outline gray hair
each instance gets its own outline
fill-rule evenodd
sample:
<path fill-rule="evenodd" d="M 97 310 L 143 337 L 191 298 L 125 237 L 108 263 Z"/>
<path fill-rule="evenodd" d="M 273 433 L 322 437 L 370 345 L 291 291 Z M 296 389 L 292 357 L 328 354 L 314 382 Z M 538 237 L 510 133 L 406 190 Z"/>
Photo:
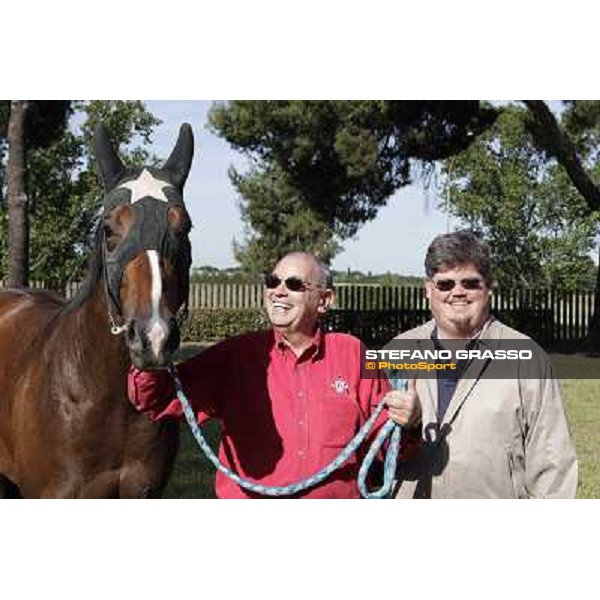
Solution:
<path fill-rule="evenodd" d="M 331 271 L 329 267 L 326 263 L 319 259 L 315 257 L 315 261 L 318 267 L 319 275 L 319 284 L 322 285 L 327 289 L 333 289 L 333 279 Z"/>
<path fill-rule="evenodd" d="M 453 233 L 438 235 L 431 243 L 427 251 L 425 262 L 426 277 L 431 278 L 442 268 L 451 268 L 472 262 L 489 287 L 493 281 L 493 265 L 489 245 L 472 231 L 458 231 Z"/>
<path fill-rule="evenodd" d="M 327 264 L 315 255 L 311 253 L 294 251 L 287 254 L 280 259 L 291 257 L 297 257 L 309 259 L 316 265 L 318 274 L 318 284 L 326 289 L 333 289 L 333 279 L 330 268 Z"/>

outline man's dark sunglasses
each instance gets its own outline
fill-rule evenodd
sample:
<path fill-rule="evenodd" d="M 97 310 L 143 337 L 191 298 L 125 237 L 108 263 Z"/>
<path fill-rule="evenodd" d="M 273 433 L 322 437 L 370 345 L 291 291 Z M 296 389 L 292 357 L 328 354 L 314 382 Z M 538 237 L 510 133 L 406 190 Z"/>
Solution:
<path fill-rule="evenodd" d="M 306 282 L 297 277 L 292 276 L 283 280 L 275 274 L 265 274 L 265 286 L 269 289 L 276 289 L 283 281 L 288 290 L 295 292 L 304 291 L 311 287 L 318 287 L 318 286 L 309 282 Z"/>
<path fill-rule="evenodd" d="M 454 289 L 458 282 L 464 290 L 478 290 L 482 288 L 483 284 L 482 279 L 474 277 L 475 278 L 467 278 L 457 281 L 453 279 L 440 279 L 432 282 L 440 292 L 448 292 Z"/>

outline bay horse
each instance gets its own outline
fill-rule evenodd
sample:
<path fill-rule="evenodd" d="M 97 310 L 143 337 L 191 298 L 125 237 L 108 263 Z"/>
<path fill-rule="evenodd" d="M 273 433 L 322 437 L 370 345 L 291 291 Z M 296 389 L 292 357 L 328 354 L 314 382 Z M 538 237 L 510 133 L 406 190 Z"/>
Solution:
<path fill-rule="evenodd" d="M 191 249 L 188 235 L 192 225 L 183 200 L 183 189 L 193 158 L 193 134 L 189 124 L 182 125 L 174 148 L 163 167 L 126 168 L 111 144 L 107 130 L 101 123 L 95 130 L 96 161 L 104 189 L 103 208 L 85 281 L 71 302 L 49 291 L 11 289 L 0 293 L 0 486 L 5 496 L 33 498 L 130 498 L 159 496 L 168 479 L 178 446 L 178 431 L 175 423 L 154 423 L 133 408 L 127 398 L 127 373 L 131 364 L 144 369 L 165 367 L 181 341 L 177 314 L 187 311 Z"/>

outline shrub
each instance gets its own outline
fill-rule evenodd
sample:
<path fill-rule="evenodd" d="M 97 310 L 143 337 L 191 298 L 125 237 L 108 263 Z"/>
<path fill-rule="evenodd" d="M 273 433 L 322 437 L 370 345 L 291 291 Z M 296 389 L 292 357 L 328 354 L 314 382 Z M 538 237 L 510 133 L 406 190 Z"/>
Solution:
<path fill-rule="evenodd" d="M 350 333 L 358 337 L 370 347 L 377 347 L 385 344 L 400 331 L 413 327 L 426 320 L 427 314 L 407 311 L 400 313 L 396 311 L 352 311 L 330 310 L 322 325 L 324 330 Z M 183 342 L 214 342 L 246 332 L 268 328 L 269 324 L 263 309 L 239 309 L 229 308 L 209 309 L 192 309 L 188 323 L 182 333 Z"/>
<path fill-rule="evenodd" d="M 246 309 L 223 308 L 219 309 L 191 309 L 188 321 L 182 332 L 183 341 L 206 342 L 222 340 L 246 332 L 268 328 L 268 321 L 262 309 Z"/>

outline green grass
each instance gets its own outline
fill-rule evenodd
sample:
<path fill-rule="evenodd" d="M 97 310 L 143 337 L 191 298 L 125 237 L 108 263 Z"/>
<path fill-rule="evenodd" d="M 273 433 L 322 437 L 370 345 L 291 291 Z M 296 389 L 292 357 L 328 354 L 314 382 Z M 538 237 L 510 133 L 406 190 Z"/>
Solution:
<path fill-rule="evenodd" d="M 186 421 L 180 425 L 180 448 L 169 483 L 163 494 L 163 498 L 215 498 L 214 485 L 214 477 L 215 469 L 205 456 L 195 440 Z M 199 344 L 185 343 L 177 350 L 176 362 L 187 360 L 211 344 Z M 220 435 L 218 424 L 214 421 L 209 421 L 203 428 L 203 433 L 215 451 L 218 446 Z"/>
<path fill-rule="evenodd" d="M 577 498 L 600 498 L 600 379 L 562 379 L 561 383 L 572 434 L 575 442 L 579 461 L 579 482 L 577 492 Z M 169 498 L 214 498 L 214 470 L 197 445 L 185 422 L 181 427 L 181 447 L 170 482 L 163 496 Z M 558 373 L 573 373 L 573 367 L 581 374 L 600 373 L 600 358 L 593 358 L 571 355 L 555 355 L 551 358 Z M 218 445 L 219 433 L 216 423 L 209 423 L 204 430 L 214 449 Z M 189 346 L 185 352 L 186 356 L 193 354 L 198 348 Z"/>
<path fill-rule="evenodd" d="M 579 464 L 579 480 L 577 492 L 577 498 L 600 498 L 600 379 L 562 379 L 561 384 L 572 434 L 575 442 Z M 552 359 L 558 372 L 561 373 L 561 366 L 570 368 L 572 363 L 576 361 L 579 368 L 584 369 L 586 374 L 594 372 L 600 377 L 600 359 L 569 355 L 553 355 Z"/>
<path fill-rule="evenodd" d="M 196 442 L 187 424 L 182 422 L 180 429 L 181 433 L 180 448 L 168 486 L 163 494 L 163 498 L 215 498 L 214 485 L 214 469 Z M 214 450 L 218 447 L 219 431 L 217 422 L 209 422 L 203 428 L 203 432 Z"/>

